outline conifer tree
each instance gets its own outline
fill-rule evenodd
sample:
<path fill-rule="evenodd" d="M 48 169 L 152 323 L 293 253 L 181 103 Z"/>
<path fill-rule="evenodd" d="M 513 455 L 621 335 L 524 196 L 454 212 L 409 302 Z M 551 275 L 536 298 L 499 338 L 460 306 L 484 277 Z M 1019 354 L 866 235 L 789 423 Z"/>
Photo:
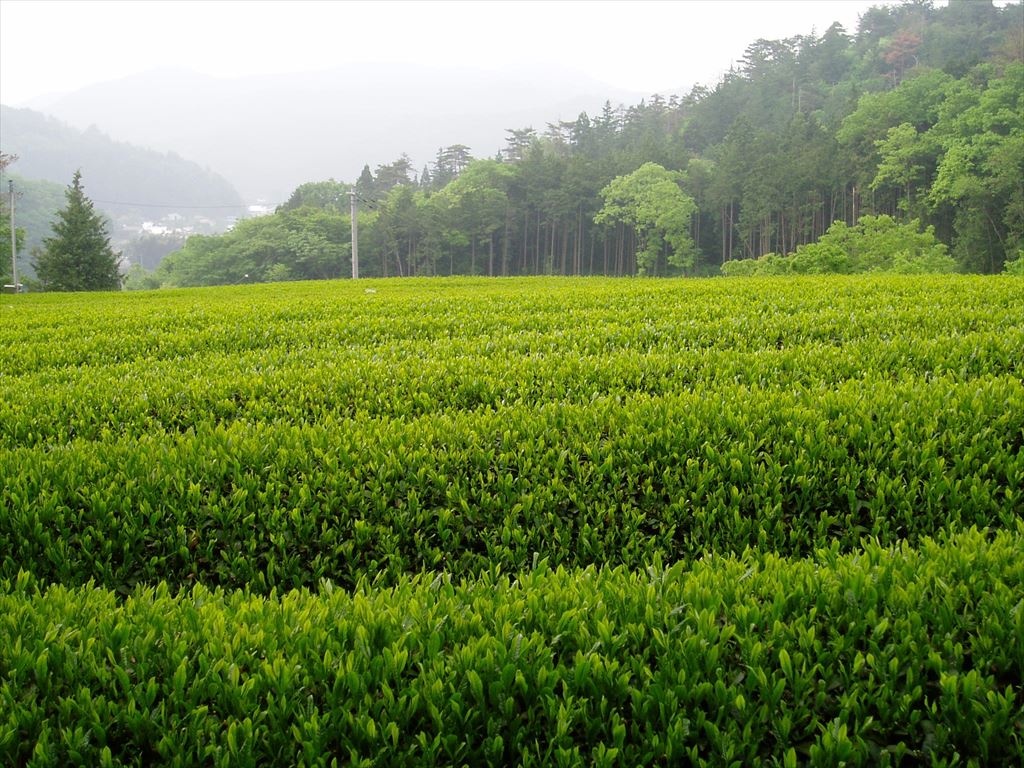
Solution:
<path fill-rule="evenodd" d="M 71 184 L 65 192 L 67 206 L 57 213 L 58 219 L 52 226 L 54 236 L 44 239 L 44 247 L 34 263 L 38 278 L 46 290 L 60 291 L 117 290 L 122 286 L 118 267 L 120 255 L 112 250 L 104 219 L 94 208 L 92 201 L 85 196 L 81 182 L 81 171 L 76 171 Z"/>

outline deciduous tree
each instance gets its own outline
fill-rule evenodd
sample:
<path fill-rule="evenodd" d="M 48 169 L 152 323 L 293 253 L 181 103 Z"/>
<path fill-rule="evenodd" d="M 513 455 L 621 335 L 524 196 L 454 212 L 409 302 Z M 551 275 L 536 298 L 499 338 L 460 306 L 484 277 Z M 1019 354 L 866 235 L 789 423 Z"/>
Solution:
<path fill-rule="evenodd" d="M 693 266 L 695 254 L 690 234 L 691 215 L 696 209 L 694 201 L 679 188 L 679 176 L 654 163 L 646 163 L 631 174 L 616 178 L 600 192 L 606 204 L 594 219 L 597 224 L 608 222 L 623 222 L 634 228 L 638 236 L 637 267 L 640 274 L 665 274 L 669 268 L 685 269 Z"/>

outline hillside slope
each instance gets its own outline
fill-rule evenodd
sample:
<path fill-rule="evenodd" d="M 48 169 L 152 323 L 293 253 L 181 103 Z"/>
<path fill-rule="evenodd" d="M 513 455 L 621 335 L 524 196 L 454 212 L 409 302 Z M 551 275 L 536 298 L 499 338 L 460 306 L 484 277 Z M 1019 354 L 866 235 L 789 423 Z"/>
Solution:
<path fill-rule="evenodd" d="M 76 169 L 81 169 L 90 198 L 105 201 L 99 206 L 114 216 L 123 213 L 133 213 L 150 218 L 158 218 L 174 207 L 192 211 L 201 210 L 211 215 L 236 215 L 244 211 L 244 202 L 232 185 L 220 175 L 174 153 L 163 153 L 126 143 L 115 141 L 93 126 L 83 131 L 37 111 L 0 106 L 0 147 L 4 152 L 19 156 L 11 171 L 25 177 L 67 184 Z"/>

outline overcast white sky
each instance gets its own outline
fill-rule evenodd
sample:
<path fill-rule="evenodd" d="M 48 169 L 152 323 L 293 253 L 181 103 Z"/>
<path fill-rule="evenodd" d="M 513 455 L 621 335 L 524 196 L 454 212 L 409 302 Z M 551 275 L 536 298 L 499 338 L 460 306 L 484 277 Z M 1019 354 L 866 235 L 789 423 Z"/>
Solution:
<path fill-rule="evenodd" d="M 820 35 L 836 19 L 854 33 L 859 14 L 872 5 L 887 4 L 894 0 L 691 0 L 680 2 L 528 2 L 329 2 L 143 0 L 112 2 L 37 0 L 0 0 L 0 102 L 14 106 L 39 97 L 158 68 L 182 68 L 217 76 L 328 69 L 356 62 L 468 64 L 485 69 L 510 69 L 527 62 L 573 68 L 617 88 L 646 93 L 673 91 L 697 83 L 711 84 L 757 38 L 778 38 L 809 33 L 814 26 Z"/>

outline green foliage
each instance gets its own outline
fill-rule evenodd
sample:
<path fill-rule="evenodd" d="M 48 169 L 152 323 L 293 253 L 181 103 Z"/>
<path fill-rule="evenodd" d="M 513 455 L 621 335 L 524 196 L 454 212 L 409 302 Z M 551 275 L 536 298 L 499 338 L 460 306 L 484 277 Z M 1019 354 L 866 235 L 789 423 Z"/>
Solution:
<path fill-rule="evenodd" d="M 285 279 L 323 279 L 340 277 L 351 269 L 349 216 L 330 209 L 303 206 L 267 216 L 241 221 L 231 232 L 216 236 L 197 235 L 189 238 L 182 249 L 164 258 L 155 275 L 163 285 L 177 287 L 275 281 Z"/>
<path fill-rule="evenodd" d="M 268 589 L 315 585 L 323 577 L 348 587 L 367 575 L 389 582 L 424 569 L 469 576 L 496 567 L 509 574 L 529 566 L 535 553 L 555 564 L 642 563 L 752 548 L 797 556 L 833 542 L 850 551 L 868 534 L 887 544 L 965 525 L 1005 526 L 1016 514 L 1022 465 L 1024 322 L 1017 283 L 885 278 L 855 281 L 577 282 L 345 283 L 110 298 L 105 304 L 85 296 L 56 310 L 39 296 L 6 326 L 0 345 L 0 474 L 7 479 L 0 494 L 0 577 L 27 570 L 43 579 L 121 589 L 158 579 Z M 31 330 L 46 320 L 45 338 Z"/>
<path fill-rule="evenodd" d="M 902 123 L 888 130 L 885 138 L 876 142 L 879 149 L 880 159 L 875 176 L 870 185 L 871 189 L 875 190 L 893 187 L 900 191 L 902 197 L 898 206 L 907 213 L 913 210 L 914 190 L 922 181 L 928 164 L 934 165 L 934 158 L 937 152 L 934 142 L 929 140 L 928 134 L 921 134 L 909 123 Z"/>
<path fill-rule="evenodd" d="M 849 274 L 855 271 L 868 271 L 866 270 L 856 270 L 854 261 L 847 249 L 842 246 L 850 244 L 840 242 L 849 239 L 845 237 L 849 229 L 841 222 L 835 222 L 826 235 L 817 243 L 799 246 L 796 253 L 787 258 L 791 272 L 799 274 Z M 829 235 L 833 235 L 834 239 L 824 242 Z"/>
<path fill-rule="evenodd" d="M 921 131 L 925 131 L 937 121 L 941 106 L 947 95 L 955 86 L 955 79 L 942 71 L 932 69 L 923 71 L 893 89 L 865 94 L 860 97 L 855 110 L 845 117 L 836 135 L 841 145 L 859 157 L 868 176 L 862 180 L 865 185 L 878 175 L 877 166 L 884 158 L 879 153 L 894 142 L 892 135 L 893 130 L 906 141 Z"/>
<path fill-rule="evenodd" d="M 653 96 L 626 108 L 606 102 L 599 114 L 509 130 L 499 162 L 473 159 L 471 149 L 460 143 L 442 147 L 416 180 L 409 157 L 364 169 L 352 183 L 363 199 L 360 271 L 363 276 L 490 275 L 710 275 L 724 265 L 769 254 L 791 254 L 816 241 L 836 219 L 853 228 L 863 214 L 921 221 L 949 250 L 959 271 L 996 273 L 1024 245 L 1024 194 L 1017 180 L 1024 174 L 1021 124 L 1020 4 L 905 2 L 866 10 L 854 31 L 833 23 L 823 32 L 750 43 L 740 64 L 713 85 L 695 86 L 687 95 Z M 168 286 L 212 285 L 282 278 L 311 279 L 346 275 L 341 238 L 307 245 L 306 265 L 296 265 L 295 247 L 284 237 L 256 227 L 188 247 L 188 256 L 159 274 Z M 115 199 L 192 201 L 198 190 L 219 204 L 237 197 L 211 177 L 201 184 L 180 185 L 179 162 L 169 156 L 155 162 L 174 182 L 138 191 L 138 179 L 152 186 L 155 170 L 134 174 L 134 185 L 98 195 Z M 301 184 L 279 209 L 280 216 L 309 206 L 344 218 L 350 184 L 330 180 Z M 5 107 L 5 133 L 38 144 L 35 134 L 87 151 L 50 121 Z M 679 179 L 683 197 L 669 184 L 641 205 L 624 181 L 650 164 Z M 810 272 L 857 270 L 836 253 L 821 252 L 807 265 Z M 890 255 L 899 269 L 917 271 L 947 268 L 940 259 Z M 626 196 L 600 215 L 613 184 Z M 121 167 L 108 159 L 114 147 L 103 150 L 97 172 Z M 789 272 L 788 263 L 769 261 L 760 273 Z M 727 272 L 752 270 L 746 266 L 725 266 Z M 280 221 L 267 229 L 291 228 Z"/>
<path fill-rule="evenodd" d="M 639 274 L 663 275 L 671 271 L 686 270 L 694 265 L 694 246 L 690 237 L 691 217 L 696 211 L 695 202 L 679 187 L 679 176 L 654 163 L 646 163 L 631 174 L 614 178 L 600 193 L 605 203 L 594 219 L 596 224 L 623 223 L 636 229 L 640 242 L 636 258 Z"/>
<path fill-rule="evenodd" d="M 4 284 L 10 284 L 12 277 L 11 242 L 9 216 L 9 210 L 0 199 L 0 281 Z M 25 236 L 25 230 L 21 227 L 15 226 L 15 251 L 19 272 L 19 283 L 23 283 L 24 274 L 21 254 L 24 248 Z"/>
<path fill-rule="evenodd" d="M 0 190 L 0 284 L 6 285 L 12 283 L 13 277 L 11 268 L 13 262 L 20 262 L 19 255 L 24 248 L 25 232 L 23 228 L 15 225 L 13 249 L 12 253 L 10 208 L 9 193 L 5 195 Z M 8 166 L 18 159 L 14 156 L 0 151 L 0 189 L 8 186 L 4 183 Z M 23 282 L 19 271 L 18 284 Z"/>
<path fill-rule="evenodd" d="M 787 275 L 793 273 L 793 259 L 773 253 L 768 253 L 756 259 L 740 259 L 727 262 L 721 266 L 720 270 L 723 275 L 730 276 L 770 276 Z"/>
<path fill-rule="evenodd" d="M 1024 624 L 1019 606 L 1024 584 L 1024 526 L 1010 531 L 969 531 L 912 548 L 866 542 L 861 552 L 845 556 L 826 546 L 804 561 L 754 553 L 641 569 L 552 570 L 544 561 L 514 579 L 494 571 L 466 581 L 425 573 L 382 590 L 364 581 L 349 593 L 323 581 L 318 594 L 298 590 L 262 597 L 243 590 L 135 588 L 123 600 L 107 589 L 44 587 L 23 572 L 0 590 L 0 751 L 11 764 L 423 765 L 796 765 L 796 756 L 810 765 L 938 763 L 1012 764 L 1024 748 L 1020 727 Z"/>
<path fill-rule="evenodd" d="M 349 193 L 351 189 L 350 185 L 337 182 L 333 178 L 327 181 L 305 183 L 296 188 L 286 202 L 278 207 L 278 212 L 293 210 L 306 206 L 330 210 L 342 213 L 349 211 L 350 202 Z"/>
<path fill-rule="evenodd" d="M 487 275 L 495 275 L 493 245 L 495 233 L 505 225 L 508 211 L 508 191 L 510 182 L 516 172 L 511 166 L 492 160 L 482 160 L 469 163 L 459 176 L 442 189 L 432 200 L 442 220 L 452 228 L 466 233 L 472 241 L 470 274 L 476 273 L 475 256 L 477 239 L 486 239 L 489 244 L 489 259 Z M 435 173 L 435 180 L 440 177 Z"/>
<path fill-rule="evenodd" d="M 928 227 L 921 231 L 921 223 L 916 219 L 901 224 L 890 216 L 868 216 L 860 217 L 856 226 L 848 228 L 843 222 L 835 222 L 818 242 L 798 248 L 793 258 L 795 272 L 831 272 L 904 271 L 899 265 L 911 265 L 910 271 L 923 271 L 932 266 L 936 272 L 953 272 L 956 264 L 946 253 L 946 247 L 936 239 L 933 227 Z"/>
<path fill-rule="evenodd" d="M 59 297 L 40 295 L 5 304 L 0 342 L 0 763 L 44 765 L 1011 765 L 1023 752 L 1024 610 L 1024 319 L 1019 279 L 922 275 L 960 269 L 1022 272 L 1020 66 L 998 48 L 1019 32 L 1019 5 L 905 3 L 866 11 L 856 32 L 752 43 L 739 70 L 709 90 L 512 132 L 503 162 L 471 161 L 469 147 L 451 145 L 416 186 L 406 157 L 359 177 L 362 271 L 367 275 L 482 274 L 532 274 L 664 274 L 676 270 L 792 276 L 738 281 L 387 280 Z M 332 181 L 301 186 L 275 216 L 244 222 L 223 237 L 194 237 L 153 276 L 134 270 L 129 284 L 189 285 L 335 277 L 349 272 L 346 186 Z M 804 277 L 799 274 L 872 271 L 899 275 Z"/>
<path fill-rule="evenodd" d="M 1012 763 L 1021 746 L 1024 436 L 1024 285 L 1010 278 L 864 276 L 727 281 L 551 279 L 346 281 L 161 292 L 22 297 L 0 328 L 0 764 L 564 765 Z"/>
<path fill-rule="evenodd" d="M 8 181 L 14 180 L 16 195 L 16 228 L 19 232 L 18 250 L 19 254 L 18 268 L 20 276 L 32 275 L 31 268 L 27 255 L 42 246 L 44 237 L 49 233 L 58 211 L 65 205 L 65 186 L 51 182 L 29 179 L 6 171 L 0 175 L 0 271 L 9 276 L 10 266 L 9 209 L 7 202 Z"/>
<path fill-rule="evenodd" d="M 65 193 L 66 207 L 58 212 L 51 237 L 44 239 L 44 250 L 36 257 L 33 266 L 45 291 L 76 291 L 117 290 L 122 286 L 119 268 L 120 255 L 112 250 L 104 218 L 95 210 L 92 202 L 85 196 L 81 182 L 81 173 L 77 171 Z"/>
<path fill-rule="evenodd" d="M 125 260 L 133 265 L 139 266 L 146 270 L 151 271 L 155 270 L 166 256 L 182 248 L 187 240 L 186 236 L 177 234 L 155 234 L 143 233 L 133 238 L 125 244 L 122 253 Z"/>
<path fill-rule="evenodd" d="M 900 274 L 936 274 L 951 273 L 957 271 L 956 261 L 943 250 L 937 249 L 929 249 L 915 254 L 906 250 L 899 251 L 894 255 L 889 271 Z"/>
<path fill-rule="evenodd" d="M 967 92 L 944 111 L 934 130 L 945 151 L 938 165 L 935 182 L 929 193 L 929 201 L 936 208 L 955 210 L 954 226 L 957 236 L 955 250 L 962 262 L 974 270 L 997 272 L 1004 261 L 1012 259 L 1024 244 L 1024 192 L 1020 180 L 1024 175 L 1024 101 L 1020 98 L 1024 85 L 1024 64 L 1016 63 L 1008 67 L 1004 77 L 992 80 L 982 92 Z"/>
<path fill-rule="evenodd" d="M 370 212 L 360 230 L 362 276 L 477 275 L 711 275 L 723 264 L 725 273 L 855 272 L 862 268 L 831 246 L 805 254 L 803 263 L 767 258 L 750 268 L 741 260 L 794 252 L 817 241 L 837 219 L 853 229 L 864 215 L 891 217 L 929 227 L 954 258 L 894 250 L 875 268 L 917 273 L 947 270 L 997 272 L 1024 244 L 1024 194 L 1016 180 L 1024 174 L 1020 106 L 1019 7 L 966 9 L 961 2 L 939 8 L 923 2 L 868 9 L 853 36 L 834 23 L 822 34 L 752 42 L 740 66 L 711 88 L 698 86 L 684 97 L 655 95 L 627 108 L 606 104 L 599 115 L 509 130 L 500 161 L 473 160 L 468 146 L 445 146 L 416 182 L 407 157 L 362 172 L 355 184 Z M 182 278 L 165 274 L 166 284 L 189 285 L 265 280 L 266 264 L 221 270 L 216 262 L 233 260 L 234 239 L 207 242 L 206 268 Z M 281 210 L 294 210 L 306 203 L 341 213 L 338 182 L 301 185 Z M 301 280 L 307 274 L 290 266 L 286 274 Z"/>
<path fill-rule="evenodd" d="M 946 246 L 936 239 L 932 226 L 920 232 L 920 222 L 916 219 L 900 225 L 892 216 L 868 216 L 860 218 L 856 226 L 850 227 L 840 221 L 835 222 L 818 242 L 798 247 L 795 253 L 783 258 L 771 253 L 756 259 L 728 262 L 721 267 L 724 275 L 845 274 L 868 272 L 883 272 L 909 274 L 938 274 L 956 271 L 956 261 L 947 254 Z"/>
<path fill-rule="evenodd" d="M 1002 408 L 1023 409 L 1021 385 L 1002 379 L 959 386 L 946 381 L 914 391 L 905 385 L 887 397 L 879 381 L 859 381 L 803 406 L 793 398 L 759 396 L 746 389 L 705 391 L 705 406 L 695 397 L 638 398 L 634 402 L 600 398 L 590 408 L 542 409 L 535 415 L 522 406 L 462 416 L 437 413 L 383 429 L 379 419 L 320 417 L 314 426 L 250 427 L 243 419 L 213 428 L 201 424 L 173 442 L 141 436 L 69 444 L 58 462 L 37 450 L 6 453 L 3 471 L 21 473 L 8 489 L 12 515 L 1 528 L 7 576 L 19 564 L 45 578 L 71 584 L 93 579 L 112 588 L 161 579 L 266 589 L 314 584 L 326 576 L 348 587 L 368 573 L 390 583 L 405 573 L 439 568 L 463 576 L 496 567 L 510 573 L 528 566 L 534 552 L 570 566 L 613 561 L 637 568 L 652 557 L 695 557 L 708 549 L 724 552 L 752 547 L 797 555 L 832 541 L 849 550 L 868 534 L 890 541 L 917 537 L 970 521 L 993 525 L 1012 518 L 1003 492 L 1022 471 L 1021 458 L 1004 447 L 1022 427 L 1020 418 L 1002 417 Z M 866 392 L 884 427 L 849 415 L 858 396 Z M 859 437 L 815 425 L 820 412 L 836 413 Z M 944 420 L 938 406 L 977 410 L 977 417 Z M 717 408 L 734 414 L 729 426 L 707 427 Z M 888 454 L 877 449 L 893 430 L 905 436 Z M 560 430 L 572 434 L 549 447 L 543 437 Z M 810 432 L 814 446 L 786 448 Z M 93 489 L 85 509 L 75 503 L 83 489 Z M 921 452 L 911 461 L 899 457 L 913 446 Z M 607 433 L 607 447 L 587 449 Z M 149 467 L 145 480 L 131 480 L 142 467 Z M 752 461 L 757 444 L 769 455 Z M 785 424 L 774 424 L 771 413 L 786 415 Z M 899 416 L 909 406 L 914 419 Z"/>
<path fill-rule="evenodd" d="M 152 273 L 147 271 L 138 264 L 132 264 L 129 268 L 124 278 L 124 286 L 125 290 L 152 290 L 160 287 L 159 279 Z"/>

